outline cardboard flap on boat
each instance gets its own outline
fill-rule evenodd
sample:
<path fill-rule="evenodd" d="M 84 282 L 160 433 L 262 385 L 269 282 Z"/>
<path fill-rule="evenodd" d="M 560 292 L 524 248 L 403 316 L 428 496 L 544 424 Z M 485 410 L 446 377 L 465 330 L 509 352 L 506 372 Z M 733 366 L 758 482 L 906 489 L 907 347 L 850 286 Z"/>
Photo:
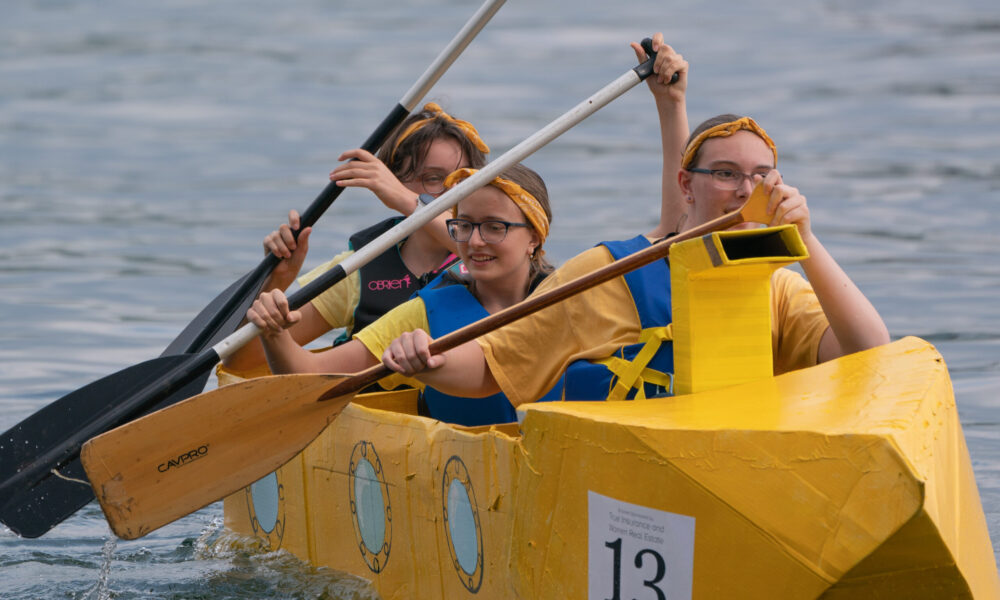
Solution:
<path fill-rule="evenodd" d="M 772 376 L 773 370 L 770 298 L 772 273 L 779 268 L 809 256 L 795 224 L 773 227 L 716 232 L 675 244 L 670 252 L 674 353 L 674 390 L 676 394 L 685 394 L 735 385 Z"/>
<path fill-rule="evenodd" d="M 796 226 L 791 224 L 772 227 L 714 232 L 698 238 L 677 243 L 670 250 L 672 267 L 679 261 L 684 261 L 684 266 L 690 277 L 728 277 L 721 268 L 746 267 L 750 265 L 766 265 L 768 271 L 808 258 L 809 254 Z"/>

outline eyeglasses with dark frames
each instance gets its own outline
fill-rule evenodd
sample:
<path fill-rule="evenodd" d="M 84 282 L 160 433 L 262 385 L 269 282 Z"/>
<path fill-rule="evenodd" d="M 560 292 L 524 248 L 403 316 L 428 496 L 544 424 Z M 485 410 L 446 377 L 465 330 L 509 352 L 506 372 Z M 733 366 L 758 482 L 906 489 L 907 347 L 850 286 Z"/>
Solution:
<path fill-rule="evenodd" d="M 474 222 L 464 219 L 446 219 L 446 224 L 449 235 L 455 241 L 461 243 L 469 241 L 474 230 L 478 229 L 483 241 L 489 243 L 501 243 L 506 237 L 510 227 L 528 227 L 528 223 L 519 223 L 496 220 L 488 220 L 481 222 Z"/>

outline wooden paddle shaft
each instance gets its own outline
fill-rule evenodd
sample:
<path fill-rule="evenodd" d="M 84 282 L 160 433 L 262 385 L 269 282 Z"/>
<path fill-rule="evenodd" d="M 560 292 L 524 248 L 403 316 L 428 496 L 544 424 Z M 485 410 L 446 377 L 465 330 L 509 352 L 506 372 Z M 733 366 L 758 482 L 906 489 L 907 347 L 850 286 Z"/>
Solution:
<path fill-rule="evenodd" d="M 767 197 L 759 185 L 740 209 L 683 232 L 673 237 L 661 239 L 648 248 L 638 251 L 601 268 L 566 283 L 558 287 L 532 297 L 434 340 L 429 347 L 431 354 L 439 354 L 586 290 L 667 256 L 671 245 L 677 242 L 695 238 L 716 231 L 723 230 L 747 221 L 758 221 L 761 210 L 766 211 Z M 322 401 L 356 392 L 393 372 L 382 364 L 377 364 L 338 384 L 323 394 L 318 400 Z"/>

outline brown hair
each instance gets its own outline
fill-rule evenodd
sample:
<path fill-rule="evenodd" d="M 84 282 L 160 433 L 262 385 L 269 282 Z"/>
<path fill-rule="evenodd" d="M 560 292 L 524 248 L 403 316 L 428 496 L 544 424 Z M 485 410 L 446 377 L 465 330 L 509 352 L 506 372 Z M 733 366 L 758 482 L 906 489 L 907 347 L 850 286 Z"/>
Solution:
<path fill-rule="evenodd" d="M 486 162 L 485 154 L 467 137 L 465 133 L 452 122 L 425 109 L 412 114 L 398 126 L 390 137 L 381 147 L 377 156 L 399 180 L 406 181 L 412 178 L 420 169 L 431 143 L 437 139 L 453 139 L 459 146 L 462 154 L 471 168 L 481 168 Z M 428 123 L 409 135 L 396 147 L 400 135 L 415 121 L 430 119 Z"/>
<path fill-rule="evenodd" d="M 704 121 L 695 128 L 690 135 L 685 144 L 686 150 L 690 145 L 700 134 L 709 129 L 718 125 L 729 123 L 743 118 L 739 115 L 728 113 L 712 117 Z M 696 166 L 700 157 L 700 146 L 695 153 L 690 163 L 690 166 Z"/>
<path fill-rule="evenodd" d="M 503 171 L 500 176 L 519 185 L 536 199 L 542 208 L 550 224 L 553 217 L 546 185 L 540 175 L 529 167 L 519 163 Z M 533 280 L 539 274 L 550 274 L 555 267 L 544 258 L 545 251 L 541 248 L 544 243 L 544 238 L 532 254 L 530 264 L 529 281 Z"/>

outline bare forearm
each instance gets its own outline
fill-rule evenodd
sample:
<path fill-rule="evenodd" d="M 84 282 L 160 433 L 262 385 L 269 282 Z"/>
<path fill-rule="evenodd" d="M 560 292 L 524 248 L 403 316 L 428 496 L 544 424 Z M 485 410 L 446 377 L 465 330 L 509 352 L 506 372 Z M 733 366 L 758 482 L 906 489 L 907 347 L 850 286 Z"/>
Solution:
<path fill-rule="evenodd" d="M 427 232 L 438 244 L 452 252 L 456 252 L 456 244 L 447 231 L 446 220 L 451 217 L 451 211 L 447 211 L 440 215 L 422 228 Z"/>
<path fill-rule="evenodd" d="M 424 383 L 446 394 L 459 397 L 474 398 L 485 397 L 498 393 L 500 390 L 488 367 L 482 349 L 476 341 L 472 341 L 445 352 L 445 364 L 439 367 L 421 372 L 417 377 Z"/>
<path fill-rule="evenodd" d="M 676 100 L 658 96 L 656 102 L 661 134 L 662 156 L 661 205 L 661 217 L 658 232 L 663 235 L 676 231 L 685 211 L 685 202 L 677 178 L 686 141 L 689 133 L 685 99 Z"/>
<path fill-rule="evenodd" d="M 867 349 L 890 342 L 888 330 L 876 309 L 836 262 L 814 235 L 810 235 L 805 241 L 811 257 L 801 263 L 828 320 L 835 339 L 820 346 L 820 362 L 843 355 Z"/>
<path fill-rule="evenodd" d="M 302 346 L 318 338 L 332 328 L 310 302 L 300 309 L 301 320 L 286 330 L 298 346 Z M 247 371 L 258 367 L 266 362 L 264 347 L 259 338 L 245 345 L 223 361 L 226 368 L 235 371 Z"/>
<path fill-rule="evenodd" d="M 447 231 L 446 221 L 451 215 L 450 211 L 445 211 L 422 228 L 436 243 L 448 249 L 452 252 L 456 252 L 456 243 L 452 240 Z M 392 207 L 405 217 L 411 216 L 415 211 L 423 206 L 415 196 L 408 195 L 398 199 L 393 203 Z"/>
<path fill-rule="evenodd" d="M 260 345 L 272 373 L 277 374 L 300 373 L 322 372 L 317 355 L 308 351 L 298 344 L 286 329 L 279 334 L 260 338 Z"/>

